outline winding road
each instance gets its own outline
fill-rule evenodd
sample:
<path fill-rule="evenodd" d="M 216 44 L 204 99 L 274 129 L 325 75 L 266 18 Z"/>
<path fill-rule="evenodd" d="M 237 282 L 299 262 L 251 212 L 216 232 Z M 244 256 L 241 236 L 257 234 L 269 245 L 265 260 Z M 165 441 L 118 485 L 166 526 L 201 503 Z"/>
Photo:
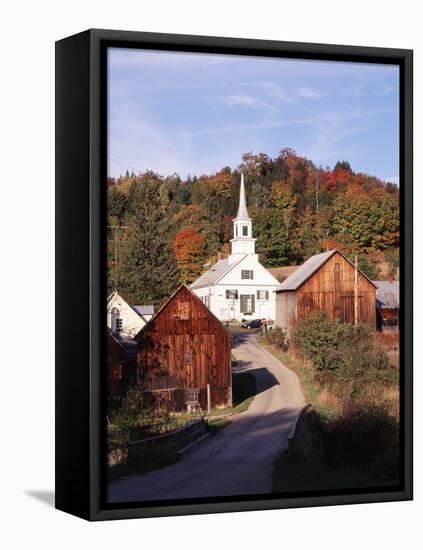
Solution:
<path fill-rule="evenodd" d="M 298 415 L 305 403 L 300 383 L 296 375 L 259 344 L 254 333 L 240 332 L 235 335 L 233 353 L 238 361 L 237 372 L 249 371 L 256 377 L 257 393 L 247 411 L 231 417 L 232 423 L 180 461 L 170 466 L 141 475 L 136 475 L 111 483 L 108 488 L 108 502 L 117 502 L 162 500 L 259 494 L 270 493 L 272 488 L 272 465 L 276 455 L 287 447 L 289 434 Z"/>

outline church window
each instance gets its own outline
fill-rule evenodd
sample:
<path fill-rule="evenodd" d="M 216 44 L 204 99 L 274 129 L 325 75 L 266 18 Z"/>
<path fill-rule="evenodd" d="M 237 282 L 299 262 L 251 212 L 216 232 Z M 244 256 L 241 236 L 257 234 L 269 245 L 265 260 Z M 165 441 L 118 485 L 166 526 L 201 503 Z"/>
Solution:
<path fill-rule="evenodd" d="M 242 232 L 243 236 L 248 236 L 248 227 L 247 225 L 243 225 L 242 228 Z"/>
<path fill-rule="evenodd" d="M 123 319 L 119 317 L 115 319 L 115 332 L 118 333 L 122 331 L 123 329 Z"/>
<path fill-rule="evenodd" d="M 238 299 L 238 290 L 226 290 L 226 299 Z"/>
<path fill-rule="evenodd" d="M 253 270 L 241 270 L 241 279 L 248 279 L 252 280 L 253 278 Z"/>
<path fill-rule="evenodd" d="M 269 291 L 265 290 L 257 290 L 257 299 L 260 300 L 268 300 L 269 298 Z"/>

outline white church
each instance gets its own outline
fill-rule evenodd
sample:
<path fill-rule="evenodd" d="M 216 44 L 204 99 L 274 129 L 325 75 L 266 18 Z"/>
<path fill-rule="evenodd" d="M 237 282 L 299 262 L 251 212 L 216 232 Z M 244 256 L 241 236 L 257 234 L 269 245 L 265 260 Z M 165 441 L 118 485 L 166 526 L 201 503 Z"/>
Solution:
<path fill-rule="evenodd" d="M 249 216 L 247 208 L 243 173 L 241 175 L 239 206 L 236 218 L 233 220 L 234 230 L 234 237 L 231 241 L 231 253 L 229 257 L 216 262 L 191 285 L 192 290 L 209 308 L 220 320 L 264 319 L 275 320 L 276 289 L 279 285 L 277 279 L 264 267 L 259 262 L 258 256 L 255 252 L 255 240 L 253 236 L 252 220 Z"/>

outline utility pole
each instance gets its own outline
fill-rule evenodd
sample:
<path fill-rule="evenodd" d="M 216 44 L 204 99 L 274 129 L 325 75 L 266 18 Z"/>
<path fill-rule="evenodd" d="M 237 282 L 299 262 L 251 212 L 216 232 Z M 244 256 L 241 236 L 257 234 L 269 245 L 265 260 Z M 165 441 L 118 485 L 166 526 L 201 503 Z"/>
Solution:
<path fill-rule="evenodd" d="M 356 254 L 355 259 L 354 284 L 354 326 L 357 326 L 358 322 L 359 310 L 359 305 L 358 284 L 358 257 Z"/>
<path fill-rule="evenodd" d="M 202 266 L 207 270 L 208 290 L 208 307 L 211 311 L 211 287 L 210 272 L 214 270 L 211 263 L 207 263 Z"/>
<path fill-rule="evenodd" d="M 118 290 L 118 267 L 119 251 L 119 247 L 118 230 L 123 229 L 127 229 L 127 226 L 114 225 L 112 226 L 108 226 L 108 228 L 113 230 L 114 232 L 114 239 L 108 239 L 108 242 L 114 242 L 114 255 L 115 275 L 115 289 Z"/>
<path fill-rule="evenodd" d="M 207 387 L 207 403 L 208 415 L 210 418 L 211 412 L 211 394 L 210 385 L 208 382 Z"/>
<path fill-rule="evenodd" d="M 317 170 L 316 173 L 316 215 L 320 214 L 319 213 L 319 170 Z"/>

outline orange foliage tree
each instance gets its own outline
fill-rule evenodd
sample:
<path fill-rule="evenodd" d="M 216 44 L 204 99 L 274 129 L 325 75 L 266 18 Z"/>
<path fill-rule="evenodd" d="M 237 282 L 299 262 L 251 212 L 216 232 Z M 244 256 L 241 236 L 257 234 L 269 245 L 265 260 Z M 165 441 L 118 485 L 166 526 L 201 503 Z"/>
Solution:
<path fill-rule="evenodd" d="M 180 273 L 180 281 L 184 283 L 191 283 L 201 274 L 206 257 L 206 242 L 203 236 L 198 233 L 194 228 L 182 228 L 176 235 L 173 245 L 173 249 L 175 257 Z"/>

